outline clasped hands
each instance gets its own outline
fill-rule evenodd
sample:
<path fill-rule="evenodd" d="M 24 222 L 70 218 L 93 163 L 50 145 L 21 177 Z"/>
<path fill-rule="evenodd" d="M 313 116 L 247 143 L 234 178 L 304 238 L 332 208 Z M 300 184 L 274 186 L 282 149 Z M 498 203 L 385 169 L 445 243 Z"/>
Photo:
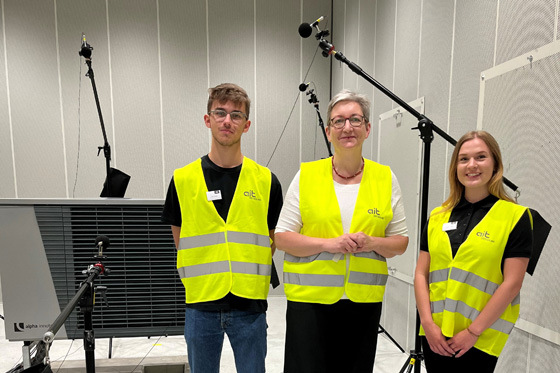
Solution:
<path fill-rule="evenodd" d="M 329 246 L 327 251 L 333 253 L 342 253 L 346 254 L 348 253 L 369 252 L 374 250 L 373 246 L 373 238 L 370 236 L 362 232 L 355 233 L 347 233 L 335 238 L 329 239 Z"/>
<path fill-rule="evenodd" d="M 441 330 L 437 325 L 433 324 L 433 328 L 425 328 L 426 336 L 429 344 L 432 351 L 440 355 L 445 356 L 458 358 L 462 356 L 474 346 L 478 338 L 467 331 L 467 329 L 463 330 L 450 339 L 446 339 L 446 337 L 441 334 Z"/>

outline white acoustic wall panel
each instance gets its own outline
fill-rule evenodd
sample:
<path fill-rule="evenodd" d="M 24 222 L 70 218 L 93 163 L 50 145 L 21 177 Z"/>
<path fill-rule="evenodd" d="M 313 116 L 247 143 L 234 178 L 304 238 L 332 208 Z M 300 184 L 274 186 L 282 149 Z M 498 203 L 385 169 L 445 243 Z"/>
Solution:
<path fill-rule="evenodd" d="M 476 124 L 478 108 L 478 95 L 480 79 L 480 72 L 493 66 L 494 46 L 494 39 L 496 23 L 496 14 L 497 2 L 483 0 L 465 2 L 461 1 L 457 2 L 454 46 L 453 51 L 453 57 L 450 105 L 450 135 L 457 139 L 467 132 L 476 128 Z M 473 27 L 474 23 L 478 27 Z"/>
<path fill-rule="evenodd" d="M 115 166 L 128 174 L 133 175 L 128 186 L 128 193 L 138 198 L 146 198 L 154 195 L 154 191 L 163 191 L 162 166 L 162 152 L 153 150 L 161 148 L 161 119 L 160 92 L 158 36 L 158 18 L 156 2 L 149 0 L 125 0 L 116 2 L 108 2 L 110 16 L 109 21 L 111 64 L 112 63 L 111 77 L 113 82 L 114 126 Z"/>
<path fill-rule="evenodd" d="M 421 0 L 401 0 L 397 2 L 396 28 L 395 49 L 394 66 L 395 64 L 394 81 L 394 92 L 402 99 L 407 102 L 417 99 L 420 38 L 421 16 Z"/>
<path fill-rule="evenodd" d="M 379 150 L 378 159 L 381 164 L 389 165 L 399 181 L 406 217 L 409 239 L 409 243 L 405 253 L 387 260 L 391 281 L 388 282 L 384 300 L 384 319 L 385 327 L 394 338 L 406 349 L 412 348 L 414 344 L 416 310 L 414 301 L 413 282 L 414 271 L 418 254 L 419 211 L 422 164 L 421 163 L 423 146 L 417 129 L 411 129 L 418 126 L 417 118 L 399 107 L 380 115 L 379 126 Z M 422 114 L 424 110 L 424 98 L 420 98 L 408 104 L 418 112 Z"/>
<path fill-rule="evenodd" d="M 376 27 L 376 12 L 377 0 L 372 1 L 360 1 L 358 18 L 360 27 L 359 32 L 358 48 L 359 52 L 356 62 L 365 72 L 375 78 Z M 373 99 L 376 88 L 367 81 L 360 77 L 357 83 L 357 91 L 366 94 L 372 102 L 372 109 L 370 113 L 370 121 L 372 125 L 372 130 L 367 141 L 364 143 L 363 154 L 370 159 L 375 160 L 377 156 L 378 132 L 378 126 L 377 122 L 378 118 L 373 115 L 373 109 L 377 103 Z"/>
<path fill-rule="evenodd" d="M 92 88 L 83 59 L 78 56 L 82 31 L 93 48 L 92 64 L 108 140 L 113 152 L 112 165 L 132 176 L 126 197 L 163 198 L 174 169 L 193 161 L 209 151 L 210 135 L 203 122 L 206 107 L 208 87 L 224 82 L 235 82 L 246 89 L 254 104 L 251 116 L 254 126 L 242 139 L 243 154 L 262 163 L 268 162 L 295 100 L 299 98 L 281 143 L 273 167 L 284 185 L 288 184 L 302 160 L 310 161 L 326 156 L 326 146 L 317 125 L 315 111 L 297 87 L 303 80 L 313 82 L 324 114 L 330 95 L 330 60 L 318 55 L 310 68 L 318 43 L 314 38 L 301 39 L 296 30 L 301 22 L 310 22 L 322 15 L 327 17 L 320 27 L 331 27 L 331 0 L 312 0 L 271 3 L 257 1 L 159 0 L 117 1 L 95 0 L 60 0 L 54 1 L 6 0 L 2 2 L 0 54 L 0 144 L 5 153 L 0 159 L 0 197 L 30 198 L 35 197 L 89 198 L 99 196 L 105 176 L 105 159 L 96 153 L 103 140 Z"/>
<path fill-rule="evenodd" d="M 419 78 L 419 96 L 426 97 L 425 110 L 426 115 L 441 129 L 446 132 L 448 128 L 449 92 L 454 23 L 454 2 L 443 0 L 423 0 L 422 20 L 421 52 Z M 448 148 L 447 142 L 436 135 L 432 145 L 431 154 L 430 189 L 429 210 L 441 204 L 444 198 L 444 187 L 446 183 L 447 165 L 446 161 Z"/>
<path fill-rule="evenodd" d="M 174 1 L 159 1 L 160 56 L 161 64 L 161 88 L 163 151 L 163 171 L 164 185 L 166 190 L 174 169 L 179 168 L 195 160 L 208 152 L 210 135 L 203 118 L 207 110 L 207 98 L 206 91 L 208 87 L 207 54 L 208 47 L 206 35 L 207 30 L 206 15 L 206 1 L 202 0 L 192 1 L 174 0 Z"/>
<path fill-rule="evenodd" d="M 14 2 L 6 1 L 3 6 L 5 23 L 5 38 L 10 85 L 9 97 L 10 101 L 13 148 L 18 182 L 18 197 L 67 197 L 63 133 L 59 96 L 60 92 L 59 87 L 57 62 L 55 12 L 54 3 L 49 1 L 40 2 L 28 0 Z"/>
<path fill-rule="evenodd" d="M 209 45 L 208 60 L 210 83 L 212 87 L 222 83 L 229 82 L 238 84 L 246 90 L 250 98 L 255 98 L 255 49 L 254 49 L 256 34 L 254 25 L 255 9 L 253 1 L 240 1 L 218 2 L 208 1 L 208 41 Z M 243 154 L 255 160 L 255 132 L 250 129 L 244 135 L 241 143 Z M 241 13 L 244 17 L 233 17 L 232 15 Z"/>
<path fill-rule="evenodd" d="M 541 0 L 537 1 L 515 0 L 499 1 L 498 24 L 496 46 L 496 59 L 495 64 L 497 65 L 530 51 L 538 47 L 552 42 L 554 34 L 554 26 L 555 8 L 557 5 L 557 0 Z"/>
<path fill-rule="evenodd" d="M 0 157 L 0 175 L 2 175 L 3 182 L 0 185 L 0 195 L 12 198 L 16 196 L 16 190 L 14 182 L 14 157 L 12 144 L 11 127 L 12 124 L 10 120 L 9 109 L 9 105 L 7 85 L 8 83 L 6 75 L 1 71 L 5 71 L 6 67 L 4 43 L 0 43 L 0 146 L 3 151 L 4 156 Z M 0 17 L 0 36 L 4 41 L 4 22 Z"/>
<path fill-rule="evenodd" d="M 386 293 L 383 304 L 382 318 L 380 324 L 392 338 L 396 340 L 399 345 L 407 352 L 414 348 L 415 312 L 414 292 L 412 286 L 408 283 L 402 281 L 394 277 L 389 277 L 387 284 L 386 292 L 392 292 L 391 296 Z"/>
<path fill-rule="evenodd" d="M 394 41 L 395 29 L 394 31 L 395 17 L 395 10 L 396 2 L 380 2 L 377 3 L 377 9 L 375 41 L 375 68 L 374 77 L 378 82 L 390 90 L 394 90 L 393 83 L 393 71 L 394 67 L 393 60 L 395 46 Z M 376 122 L 379 115 L 395 107 L 391 99 L 386 96 L 378 90 L 375 90 L 373 94 L 373 100 L 372 121 Z"/>
<path fill-rule="evenodd" d="M 521 319 L 517 326 L 529 333 L 530 342 L 529 351 L 531 357 L 527 372 L 545 371 L 551 355 L 560 356 L 560 291 L 556 285 L 560 280 L 559 260 L 556 248 L 560 243 L 560 214 L 557 208 L 560 204 L 560 198 L 555 190 L 560 181 L 560 129 L 560 42 L 555 41 L 483 72 L 484 79 L 481 83 L 478 126 L 494 135 L 501 147 L 504 164 L 505 176 L 520 188 L 521 194 L 518 200 L 520 204 L 536 209 L 553 226 L 533 277 L 526 275 L 521 294 Z M 505 351 L 504 364 L 508 361 L 508 356 L 527 353 L 523 346 L 510 343 Z M 512 367 L 517 372 L 519 367 Z"/>
<path fill-rule="evenodd" d="M 257 2 L 256 15 L 256 59 L 261 62 L 256 66 L 256 85 L 263 88 L 258 91 L 253 107 L 257 117 L 253 116 L 251 129 L 257 135 L 257 158 L 259 162 L 271 168 L 279 179 L 283 181 L 283 189 L 287 189 L 287 182 L 291 181 L 295 172 L 299 167 L 299 157 L 295 156 L 299 150 L 299 129 L 297 125 L 300 111 L 298 105 L 294 108 L 295 102 L 301 100 L 307 105 L 308 96 L 299 91 L 300 77 L 300 63 L 298 58 L 284 58 L 289 45 L 299 44 L 301 38 L 297 32 L 300 22 L 300 16 L 299 1 L 291 0 L 264 4 Z M 276 68 L 270 69 L 277 60 L 284 60 Z M 311 112 L 313 106 L 303 108 Z"/>
<path fill-rule="evenodd" d="M 405 276 L 412 282 L 417 254 L 417 238 L 419 230 L 419 208 L 422 165 L 422 142 L 419 130 L 411 128 L 417 127 L 418 123 L 417 119 L 401 107 L 381 114 L 379 123 L 380 129 L 379 152 L 378 159 L 381 164 L 389 165 L 399 181 L 402 194 L 402 201 L 404 205 L 409 238 L 409 244 L 405 254 L 389 259 L 388 265 L 395 268 L 401 274 Z M 408 104 L 418 112 L 423 114 L 424 106 L 424 97 Z"/>

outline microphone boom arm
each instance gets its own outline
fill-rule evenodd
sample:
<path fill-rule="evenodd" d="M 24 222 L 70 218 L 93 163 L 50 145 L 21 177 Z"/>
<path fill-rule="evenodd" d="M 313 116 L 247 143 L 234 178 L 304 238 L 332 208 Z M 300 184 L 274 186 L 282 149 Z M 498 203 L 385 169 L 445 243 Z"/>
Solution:
<path fill-rule="evenodd" d="M 345 64 L 355 73 L 362 77 L 399 105 L 416 118 L 419 122 L 419 126 L 412 129 L 419 129 L 421 134 L 420 137 L 424 142 L 433 140 L 433 135 L 432 131 L 434 131 L 448 142 L 454 146 L 458 142 L 434 124 L 429 118 L 415 110 L 407 103 L 368 74 L 359 66 L 355 63 L 349 60 L 340 52 L 335 50 L 334 46 L 322 37 L 318 37 L 319 43 L 319 47 L 323 50 L 322 54 L 326 57 L 331 54 L 339 61 Z M 519 188 L 512 182 L 504 176 L 502 181 L 515 192 Z"/>

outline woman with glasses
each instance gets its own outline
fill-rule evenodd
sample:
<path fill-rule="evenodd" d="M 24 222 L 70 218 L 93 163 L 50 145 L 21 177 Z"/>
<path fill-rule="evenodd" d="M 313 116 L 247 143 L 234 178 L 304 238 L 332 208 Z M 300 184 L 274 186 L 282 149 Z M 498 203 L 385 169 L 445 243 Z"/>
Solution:
<path fill-rule="evenodd" d="M 327 135 L 334 149 L 333 157 L 303 164 L 288 189 L 275 234 L 277 247 L 285 252 L 284 265 L 284 288 L 288 301 L 284 372 L 372 372 L 374 363 L 382 301 L 387 279 L 387 258 L 404 253 L 408 243 L 407 231 L 399 184 L 388 166 L 384 166 L 362 157 L 362 145 L 372 129 L 369 121 L 370 103 L 365 96 L 344 90 L 329 101 Z"/>
<path fill-rule="evenodd" d="M 500 354 L 519 315 L 519 294 L 532 249 L 532 224 L 529 210 L 515 203 L 505 192 L 502 179 L 503 167 L 499 146 L 496 141 L 488 132 L 474 131 L 466 134 L 458 141 L 451 158 L 449 171 L 450 195 L 443 205 L 432 211 L 429 221 L 422 235 L 419 257 L 415 274 L 415 289 L 417 305 L 422 327 L 420 331 L 427 372 L 493 372 Z"/>

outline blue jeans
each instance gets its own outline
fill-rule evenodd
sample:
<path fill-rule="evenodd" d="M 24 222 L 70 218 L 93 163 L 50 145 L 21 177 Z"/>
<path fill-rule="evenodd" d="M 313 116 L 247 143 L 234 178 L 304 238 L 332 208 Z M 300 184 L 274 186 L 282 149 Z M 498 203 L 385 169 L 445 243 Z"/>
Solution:
<path fill-rule="evenodd" d="M 188 358 L 191 373 L 219 373 L 220 361 L 224 337 L 224 331 L 227 335 L 234 353 L 236 369 L 238 373 L 256 373 L 265 372 L 265 359 L 267 350 L 266 339 L 266 331 L 267 327 L 265 313 L 242 311 L 238 310 L 222 311 L 203 311 L 190 308 L 186 308 L 185 317 L 185 339 L 187 344 Z"/>

